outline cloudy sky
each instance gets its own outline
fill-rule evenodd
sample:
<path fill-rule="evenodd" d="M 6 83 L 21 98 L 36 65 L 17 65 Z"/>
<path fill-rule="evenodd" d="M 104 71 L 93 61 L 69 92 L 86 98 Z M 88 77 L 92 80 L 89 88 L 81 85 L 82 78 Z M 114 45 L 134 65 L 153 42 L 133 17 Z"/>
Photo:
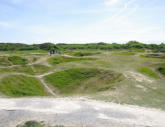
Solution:
<path fill-rule="evenodd" d="M 131 40 L 135 40 L 145 42 L 160 42 L 165 41 L 165 0 L 0 0 L 0 41 L 11 42 L 17 42 L 34 43 L 45 42 L 52 41 L 50 42 L 77 43 L 102 42 L 125 42 Z"/>

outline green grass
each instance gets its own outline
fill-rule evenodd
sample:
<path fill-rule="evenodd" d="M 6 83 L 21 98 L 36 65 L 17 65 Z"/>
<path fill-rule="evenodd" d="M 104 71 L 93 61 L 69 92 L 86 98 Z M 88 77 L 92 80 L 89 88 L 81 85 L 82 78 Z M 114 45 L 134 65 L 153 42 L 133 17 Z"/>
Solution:
<path fill-rule="evenodd" d="M 33 67 L 35 74 L 42 74 L 50 71 L 50 67 L 43 65 L 42 65 L 37 64 L 33 65 Z"/>
<path fill-rule="evenodd" d="M 35 121 L 28 121 L 26 122 L 22 125 L 18 125 L 15 127 L 66 127 L 62 125 L 56 125 L 52 126 L 48 125 L 50 126 L 46 125 L 45 125 L 44 121 L 39 122 Z"/>
<path fill-rule="evenodd" d="M 23 66 L 18 66 L 10 68 L 0 68 L 0 74 L 9 73 L 15 73 L 13 72 L 19 73 L 23 73 L 31 75 L 34 75 L 35 73 L 31 67 L 26 65 L 21 65 Z"/>
<path fill-rule="evenodd" d="M 86 52 L 78 51 L 80 52 L 71 53 L 71 55 L 79 57 L 87 56 L 91 56 L 101 54 L 100 52 Z"/>
<path fill-rule="evenodd" d="M 94 92 L 107 90 L 113 87 L 110 84 L 120 80 L 121 74 L 117 74 L 111 71 L 100 70 L 95 68 L 74 68 L 72 69 L 66 70 L 54 73 L 49 75 L 45 77 L 46 82 L 47 82 L 58 89 L 59 90 L 61 94 L 70 94 L 77 93 Z"/>
<path fill-rule="evenodd" d="M 82 61 L 89 60 L 95 60 L 95 58 L 81 58 L 69 57 L 59 56 L 55 56 L 55 57 L 48 59 L 48 62 L 53 65 L 56 65 L 61 63 L 74 62 Z"/>
<path fill-rule="evenodd" d="M 31 54 L 35 54 L 36 52 L 36 54 L 40 53 L 43 54 L 48 53 L 48 51 L 42 50 L 28 50 L 26 51 L 0 51 L 0 54 L 18 54 L 22 55 L 23 54 L 28 54 L 26 55 Z"/>
<path fill-rule="evenodd" d="M 165 57 L 165 55 L 154 53 L 152 54 L 144 54 L 140 55 L 141 57 L 148 58 L 157 58 L 164 59 Z"/>
<path fill-rule="evenodd" d="M 154 72 L 151 68 L 147 67 L 141 67 L 138 69 L 138 73 L 139 72 L 143 74 L 152 78 L 159 79 L 161 77 L 159 75 Z"/>
<path fill-rule="evenodd" d="M 5 95 L 9 96 L 10 97 L 16 97 L 33 96 L 43 96 L 48 94 L 45 91 L 44 87 L 41 83 L 40 81 L 35 78 L 25 76 L 17 75 L 10 75 L 2 79 L 2 81 L 0 83 L 0 92 L 1 92 Z"/>
<path fill-rule="evenodd" d="M 27 121 L 27 123 L 26 121 L 24 125 L 18 125 L 15 127 L 44 127 L 40 122 L 34 121 Z"/>
<path fill-rule="evenodd" d="M 12 64 L 17 65 L 24 65 L 28 64 L 28 60 L 19 56 L 10 56 L 12 57 L 8 57 L 8 59 L 11 63 L 12 61 Z"/>
<path fill-rule="evenodd" d="M 0 57 L 0 65 L 3 66 L 10 66 L 11 65 L 7 58 L 3 57 Z"/>
<path fill-rule="evenodd" d="M 165 76 L 165 66 L 162 66 L 158 68 L 158 71 Z"/>
<path fill-rule="evenodd" d="M 116 52 L 112 54 L 117 55 L 128 55 L 126 56 L 135 55 L 138 53 L 134 52 Z"/>

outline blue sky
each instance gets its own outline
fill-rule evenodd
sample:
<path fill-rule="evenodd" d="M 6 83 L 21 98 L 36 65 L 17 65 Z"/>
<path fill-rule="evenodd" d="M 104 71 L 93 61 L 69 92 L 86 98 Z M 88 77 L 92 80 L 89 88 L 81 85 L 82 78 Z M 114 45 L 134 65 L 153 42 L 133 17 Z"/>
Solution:
<path fill-rule="evenodd" d="M 103 42 L 126 42 L 130 40 L 135 40 L 144 42 L 148 43 L 149 42 L 165 42 L 165 0 L 0 0 L 0 41 L 7 42 L 13 42 L 36 43 L 44 42 L 67 43 L 78 43 Z"/>

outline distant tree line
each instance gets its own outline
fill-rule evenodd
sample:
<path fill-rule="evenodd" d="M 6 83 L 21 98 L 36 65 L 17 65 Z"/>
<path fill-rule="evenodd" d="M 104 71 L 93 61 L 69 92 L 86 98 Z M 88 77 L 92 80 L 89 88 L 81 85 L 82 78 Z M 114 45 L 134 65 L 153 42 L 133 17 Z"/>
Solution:
<path fill-rule="evenodd" d="M 35 44 L 31 45 L 18 43 L 0 43 L 0 51 L 14 51 L 18 50 L 20 51 L 27 50 L 42 50 L 59 49 L 66 50 L 83 49 L 91 49 L 108 50 L 125 49 L 147 49 L 152 50 L 156 52 L 165 52 L 165 45 L 164 43 L 160 44 L 146 44 L 135 41 L 131 41 L 125 44 L 120 44 L 114 43 L 110 44 L 102 42 L 98 43 L 80 44 L 63 44 L 65 43 L 56 44 L 56 45 L 52 43 Z"/>
<path fill-rule="evenodd" d="M 145 44 L 135 41 L 131 41 L 125 44 L 121 44 L 115 43 L 110 44 L 102 42 L 98 43 L 82 44 L 57 44 L 56 46 L 61 49 L 71 49 L 69 50 L 76 49 L 93 49 L 108 50 L 124 49 L 145 49 L 152 50 L 156 52 L 165 52 L 165 45 L 164 43 L 160 44 Z"/>
<path fill-rule="evenodd" d="M 18 43 L 0 43 L 0 51 L 17 51 L 32 50 L 40 50 L 38 49 L 45 50 L 56 49 L 57 48 L 55 44 L 51 43 L 36 44 L 31 45 Z"/>

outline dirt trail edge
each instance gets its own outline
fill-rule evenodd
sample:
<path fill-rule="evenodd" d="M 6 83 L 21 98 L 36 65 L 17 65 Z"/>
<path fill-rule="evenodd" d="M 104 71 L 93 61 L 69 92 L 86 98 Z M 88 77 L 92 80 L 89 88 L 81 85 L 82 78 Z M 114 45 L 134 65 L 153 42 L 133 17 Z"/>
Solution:
<path fill-rule="evenodd" d="M 31 120 L 44 121 L 48 123 L 52 126 L 59 125 L 63 125 L 67 127 L 164 127 L 165 123 L 165 111 L 154 109 L 145 108 L 136 106 L 127 105 L 123 105 L 112 103 L 108 103 L 99 101 L 91 100 L 84 98 L 30 98 L 8 99 L 4 98 L 0 98 L 0 127 L 15 127 L 19 124 L 26 121 Z"/>

